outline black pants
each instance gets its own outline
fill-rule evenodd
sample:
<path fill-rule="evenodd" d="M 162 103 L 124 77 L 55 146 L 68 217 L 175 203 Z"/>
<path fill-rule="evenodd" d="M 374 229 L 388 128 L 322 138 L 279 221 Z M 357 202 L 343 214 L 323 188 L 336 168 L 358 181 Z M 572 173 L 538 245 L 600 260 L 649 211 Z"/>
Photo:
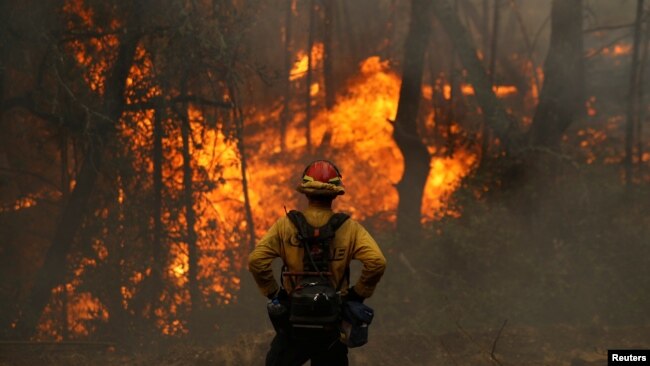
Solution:
<path fill-rule="evenodd" d="M 295 339 L 284 333 L 284 332 L 277 333 L 271 344 L 270 349 L 266 357 L 266 366 L 300 366 L 310 360 L 312 366 L 348 366 L 348 350 L 346 346 L 338 340 L 338 334 L 334 337 L 330 337 L 326 340 L 311 341 L 300 339 Z"/>

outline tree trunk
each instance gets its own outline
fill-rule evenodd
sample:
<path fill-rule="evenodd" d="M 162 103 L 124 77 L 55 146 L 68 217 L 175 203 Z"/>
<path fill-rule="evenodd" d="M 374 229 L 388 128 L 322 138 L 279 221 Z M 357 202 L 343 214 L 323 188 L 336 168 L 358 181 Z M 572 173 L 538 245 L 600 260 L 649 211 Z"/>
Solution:
<path fill-rule="evenodd" d="M 285 57 L 285 63 L 284 65 L 285 75 L 284 79 L 285 83 L 285 88 L 283 102 L 283 109 L 280 124 L 280 141 L 281 151 L 285 151 L 286 147 L 286 132 L 287 126 L 290 122 L 291 115 L 290 110 L 291 86 L 290 74 L 292 69 L 293 59 L 291 44 L 292 32 L 292 0 L 286 0 L 285 17 L 285 31 L 284 35 Z"/>
<path fill-rule="evenodd" d="M 343 42 L 339 42 L 339 44 L 347 44 L 348 48 L 348 57 L 356 63 L 359 57 L 359 43 L 357 39 L 357 35 L 356 28 L 355 24 L 351 20 L 350 13 L 348 4 L 348 0 L 342 0 L 339 7 L 341 16 L 338 18 L 342 21 L 336 24 L 341 24 L 345 23 L 345 27 L 341 26 L 341 28 L 346 32 L 340 34 Z"/>
<path fill-rule="evenodd" d="M 507 114 L 494 92 L 485 69 L 477 55 L 475 47 L 466 28 L 462 24 L 447 0 L 432 0 L 434 13 L 447 32 L 457 51 L 459 59 L 466 69 L 468 80 L 474 88 L 476 99 L 483 112 L 486 124 L 502 142 L 502 146 L 506 152 L 518 148 L 520 144 L 519 135 L 510 133 L 516 129 L 516 125 Z"/>
<path fill-rule="evenodd" d="M 51 245 L 46 253 L 43 265 L 39 268 L 30 294 L 24 307 L 22 316 L 16 327 L 17 333 L 24 337 L 30 337 L 34 335 L 42 312 L 51 298 L 52 289 L 61 284 L 67 272 L 67 256 L 76 234 L 85 216 L 88 203 L 102 165 L 105 147 L 114 139 L 115 131 L 115 126 L 122 114 L 125 105 L 124 92 L 127 78 L 134 56 L 139 36 L 132 27 L 127 27 L 121 37 L 114 65 L 107 78 L 105 84 L 104 102 L 102 117 L 91 126 L 85 157 L 76 178 L 76 183 L 63 207 L 54 235 Z M 136 2 L 128 24 L 134 26 L 141 15 L 139 9 L 139 2 Z"/>
<path fill-rule="evenodd" d="M 532 182 L 531 188 L 522 199 L 526 203 L 519 205 L 526 210 L 520 214 L 525 218 L 533 235 L 540 236 L 545 234 L 542 230 L 550 224 L 548 220 L 556 215 L 557 207 L 551 209 L 539 199 L 541 193 L 557 188 L 558 162 L 554 155 L 543 152 L 557 148 L 562 140 L 562 136 L 568 127 L 575 119 L 580 118 L 584 109 L 584 68 L 582 19 L 583 15 L 582 0 L 553 0 L 551 8 L 551 30 L 549 50 L 544 64 L 544 81 L 529 133 L 531 143 L 535 149 L 526 157 L 528 170 L 536 177 Z M 538 249 L 541 263 L 553 260 L 555 251 L 552 246 L 540 245 Z"/>
<path fill-rule="evenodd" d="M 330 110 L 335 105 L 335 81 L 333 71 L 333 63 L 334 59 L 333 54 L 333 44 L 332 39 L 334 16 L 334 0 L 323 0 L 324 10 L 324 22 L 323 45 L 324 49 L 323 60 L 323 70 L 325 94 L 325 104 L 327 109 Z"/>
<path fill-rule="evenodd" d="M 584 103 L 584 65 L 582 33 L 582 0 L 553 0 L 551 14 L 551 40 L 544 66 L 544 73 L 545 77 L 540 96 L 539 103 L 534 116 L 530 132 L 533 145 L 551 147 L 559 143 L 562 135 L 574 119 L 579 117 Z"/>
<path fill-rule="evenodd" d="M 200 295 L 198 281 L 198 259 L 197 236 L 195 229 L 196 217 L 195 217 L 193 193 L 193 169 L 191 165 L 190 140 L 191 128 L 188 113 L 188 109 L 187 104 L 183 104 L 183 108 L 181 112 L 181 125 L 182 145 L 183 167 L 183 204 L 185 209 L 186 229 L 186 240 L 188 252 L 188 282 L 191 306 L 190 323 L 190 333 L 197 328 L 197 319 L 200 309 Z"/>
<path fill-rule="evenodd" d="M 529 63 L 530 61 L 532 76 L 536 87 L 538 91 L 541 85 L 536 71 L 536 67 L 534 59 L 534 50 L 524 21 L 520 11 L 517 5 L 516 0 L 510 0 L 510 4 L 513 12 L 515 16 L 521 32 L 527 52 Z"/>
<path fill-rule="evenodd" d="M 231 86 L 229 90 L 233 103 L 233 115 L 237 140 L 237 145 L 240 156 L 240 162 L 242 181 L 242 186 L 244 198 L 244 205 L 248 235 L 248 245 L 246 248 L 246 254 L 253 250 L 255 245 L 255 228 L 249 194 L 247 171 L 247 159 L 244 141 L 244 128 L 243 113 L 240 105 L 239 94 L 237 86 Z"/>
<path fill-rule="evenodd" d="M 307 51 L 308 53 L 308 65 L 306 77 L 306 89 L 305 93 L 306 99 L 306 115 L 305 119 L 306 133 L 305 137 L 306 139 L 306 149 L 308 155 L 311 151 L 311 126 L 312 102 L 311 93 L 312 75 L 313 71 L 312 68 L 313 64 L 312 55 L 312 50 L 314 41 L 315 25 L 315 9 L 313 0 L 309 0 L 309 20 L 308 43 Z"/>
<path fill-rule="evenodd" d="M 628 100 L 626 117 L 625 140 L 625 156 L 624 160 L 625 176 L 626 185 L 629 186 L 633 183 L 633 161 L 634 129 L 634 119 L 637 114 L 635 110 L 639 107 L 636 102 L 638 83 L 638 72 L 639 50 L 641 31 L 641 23 L 643 11 L 643 0 L 637 0 L 637 4 L 636 17 L 634 25 L 634 36 L 632 56 L 630 72 L 630 78 L 628 94 Z"/>
<path fill-rule="evenodd" d="M 456 139 L 454 136 L 453 131 L 454 122 L 457 121 L 456 108 L 460 101 L 462 95 L 459 77 L 456 68 L 455 56 L 452 56 L 452 60 L 450 63 L 450 73 L 449 77 L 450 91 L 450 97 L 447 103 L 445 127 L 446 125 L 446 148 L 447 146 L 446 156 L 449 157 L 453 156 L 456 144 Z"/>
<path fill-rule="evenodd" d="M 497 51 L 499 34 L 500 18 L 500 0 L 494 0 L 493 18 L 492 25 L 492 29 L 490 43 L 489 68 L 490 83 L 494 85 L 496 80 L 496 67 Z"/>
<path fill-rule="evenodd" d="M 636 134 L 637 158 L 639 169 L 638 176 L 643 176 L 642 172 L 643 162 L 643 125 L 645 121 L 648 106 L 644 103 L 645 95 L 645 87 L 644 89 L 646 71 L 650 41 L 650 23 L 646 21 L 645 24 L 645 30 L 643 44 L 643 49 L 639 69 L 639 85 L 637 93 L 638 112 L 638 116 L 636 124 Z M 650 16 L 650 11 L 648 13 Z"/>
<path fill-rule="evenodd" d="M 70 190 L 70 177 L 68 163 L 68 135 L 65 127 L 60 127 L 60 156 L 61 164 L 60 171 L 62 200 L 66 201 Z M 69 338 L 68 305 L 68 292 L 65 282 L 61 287 L 62 290 L 60 294 L 61 300 L 61 320 L 62 318 L 61 334 L 64 341 Z"/>
<path fill-rule="evenodd" d="M 488 61 L 488 70 L 489 82 L 491 86 L 494 86 L 496 81 L 496 69 L 497 51 L 499 35 L 500 17 L 500 0 L 494 0 L 491 37 L 490 40 L 490 49 Z M 484 120 L 481 129 L 481 154 L 480 152 L 481 166 L 490 155 L 491 141 L 493 140 L 491 131 L 486 126 L 486 120 Z"/>
<path fill-rule="evenodd" d="M 155 109 L 153 132 L 153 202 L 152 217 L 154 225 L 152 239 L 152 254 L 153 262 L 152 266 L 151 303 L 151 314 L 152 320 L 155 316 L 154 311 L 158 305 L 163 288 L 163 276 L 164 260 L 165 256 L 162 244 L 163 233 L 162 214 L 162 199 L 163 187 L 162 172 L 163 150 L 163 137 L 164 133 L 162 112 L 162 108 Z"/>
<path fill-rule="evenodd" d="M 406 245 L 413 245 L 419 238 L 422 199 L 427 177 L 430 169 L 430 156 L 427 149 L 419 135 L 417 128 L 417 120 L 420 101 L 425 51 L 431 29 L 431 9 L 429 0 L 411 0 L 411 18 L 409 30 L 405 43 L 402 78 L 398 107 L 394 128 L 393 137 L 404 158 L 404 171 L 401 179 L 397 186 L 399 201 L 397 209 L 397 232 L 399 240 Z"/>
<path fill-rule="evenodd" d="M 489 12 L 489 0 L 482 0 L 482 10 L 483 20 L 481 24 L 482 32 L 483 49 L 483 53 L 485 60 L 487 60 L 490 41 L 489 34 L 490 36 L 489 27 L 490 24 L 489 19 L 490 19 Z"/>

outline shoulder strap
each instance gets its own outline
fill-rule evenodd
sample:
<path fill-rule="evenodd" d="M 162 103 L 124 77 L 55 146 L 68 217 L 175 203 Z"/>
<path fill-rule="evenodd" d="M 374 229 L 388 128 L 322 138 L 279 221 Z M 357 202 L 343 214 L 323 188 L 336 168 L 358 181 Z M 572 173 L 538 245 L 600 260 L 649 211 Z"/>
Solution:
<path fill-rule="evenodd" d="M 287 213 L 287 216 L 296 228 L 301 239 L 306 239 L 312 237 L 314 232 L 314 228 L 308 223 L 303 213 L 296 210 L 292 210 Z"/>
<path fill-rule="evenodd" d="M 344 213 L 336 213 L 331 216 L 326 225 L 330 226 L 334 232 L 340 228 L 346 220 L 350 218 L 350 216 Z"/>
<path fill-rule="evenodd" d="M 302 239 L 313 238 L 316 231 L 315 228 L 308 223 L 303 213 L 296 210 L 292 210 L 287 213 L 289 219 L 297 229 Z M 320 232 L 325 228 L 331 229 L 332 236 L 338 228 L 340 228 L 350 216 L 344 213 L 335 213 L 330 218 L 326 224 L 318 230 L 320 235 Z"/>

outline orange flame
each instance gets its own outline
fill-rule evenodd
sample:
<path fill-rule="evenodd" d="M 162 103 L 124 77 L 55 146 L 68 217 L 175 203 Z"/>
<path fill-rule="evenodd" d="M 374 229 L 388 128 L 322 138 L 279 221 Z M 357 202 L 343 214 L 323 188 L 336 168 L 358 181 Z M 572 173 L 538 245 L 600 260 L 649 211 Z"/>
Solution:
<path fill-rule="evenodd" d="M 305 76 L 309 66 L 309 58 L 307 52 L 300 50 L 297 55 L 297 60 L 294 64 L 290 73 L 290 80 L 293 81 L 297 80 Z M 311 51 L 312 65 L 312 69 L 316 69 L 321 67 L 324 53 L 324 48 L 322 43 L 318 42 L 313 45 Z"/>
<path fill-rule="evenodd" d="M 370 57 L 361 64 L 360 73 L 337 99 L 335 107 L 326 112 L 317 112 L 312 121 L 312 139 L 315 143 L 315 154 L 333 159 L 341 168 L 348 193 L 337 200 L 337 209 L 349 212 L 358 220 L 378 218 L 385 222 L 394 222 L 398 198 L 395 186 L 403 174 L 403 158 L 392 137 L 393 125 L 389 122 L 396 114 L 401 82 L 388 63 L 377 57 Z M 204 185 L 194 188 L 193 202 L 197 220 L 194 228 L 197 234 L 198 268 L 197 278 L 204 306 L 229 304 L 240 285 L 239 273 L 248 248 L 244 244 L 249 228 L 243 211 L 244 201 L 241 167 L 241 157 L 236 138 L 224 134 L 223 119 L 206 123 L 208 118 L 200 108 L 190 104 L 186 110 L 191 126 L 190 152 L 194 183 Z M 247 138 L 247 146 L 256 146 L 255 152 L 249 156 L 248 178 L 250 202 L 258 238 L 282 214 L 284 206 L 297 206 L 300 196 L 291 190 L 297 182 L 302 160 L 277 159 L 278 145 L 269 137 L 274 126 L 266 121 L 279 115 L 278 110 L 267 113 L 256 113 L 258 127 Z M 187 333 L 187 326 L 183 312 L 189 305 L 188 277 L 189 271 L 188 244 L 183 240 L 187 224 L 185 212 L 176 213 L 166 206 L 162 215 L 163 226 L 174 236 L 165 242 L 169 250 L 163 278 L 167 285 L 158 307 L 151 310 L 162 333 L 170 335 Z M 105 321 L 110 317 L 103 304 L 89 293 L 78 291 L 85 270 L 111 258 L 112 254 L 101 240 L 93 243 L 95 256 L 81 259 L 71 282 L 53 291 L 53 298 L 65 298 L 66 309 L 61 301 L 50 303 L 46 315 L 52 319 L 54 312 L 65 311 L 69 332 L 76 337 L 93 332 L 94 321 Z M 458 148 L 452 157 L 433 157 L 423 197 L 422 221 L 430 221 L 445 215 L 459 215 L 447 208 L 447 199 L 476 162 L 476 156 L 467 149 Z M 155 113 L 151 109 L 125 113 L 120 120 L 120 138 L 133 161 L 135 173 L 146 177 L 154 172 L 151 145 Z M 116 36 L 105 36 L 85 42 L 72 42 L 69 47 L 79 65 L 84 68 L 86 81 L 92 91 L 102 94 L 106 70 L 118 44 Z M 164 93 L 154 79 L 152 58 L 143 46 L 139 45 L 127 80 L 126 97 L 128 104 L 145 102 Z M 181 139 L 177 121 L 166 118 L 160 122 L 165 124 L 163 178 L 171 199 L 180 200 L 183 185 Z M 306 145 L 303 126 L 304 113 L 294 113 L 295 119 L 289 124 L 286 135 L 287 156 L 303 156 Z M 127 271 L 128 280 L 120 286 L 123 308 L 127 309 L 145 278 L 151 275 L 151 267 Z M 92 27 L 93 12 L 80 0 L 67 0 L 64 10 L 70 14 L 77 14 L 85 27 Z M 300 51 L 290 75 L 292 81 L 302 79 L 307 69 L 307 54 Z M 310 50 L 314 69 L 322 66 L 323 44 L 318 43 Z M 119 207 L 126 206 L 131 198 L 120 182 L 115 199 Z M 43 332 L 60 338 L 64 332 L 54 328 L 51 322 L 42 322 Z M 515 87 L 504 86 L 494 89 L 501 97 L 516 92 Z M 104 206 L 95 213 L 98 218 L 110 218 L 110 208 Z M 312 95 L 319 94 L 318 82 L 309 86 Z M 462 85 L 466 96 L 474 92 L 470 85 Z M 434 92 L 425 86 L 423 90 L 425 98 Z M 111 28 L 120 26 L 116 21 Z"/>
<path fill-rule="evenodd" d="M 107 34 L 96 38 L 91 38 L 84 42 L 77 40 L 72 41 L 67 45 L 77 62 L 85 72 L 84 76 L 90 89 L 100 94 L 103 93 L 106 75 L 112 56 L 118 45 L 118 37 L 114 34 Z M 80 20 L 79 24 L 71 20 L 68 23 L 68 29 L 82 28 L 91 29 L 100 33 L 104 31 L 113 31 L 119 28 L 120 24 L 116 19 L 112 21 L 109 29 L 103 29 L 95 26 L 93 21 L 94 13 L 91 8 L 86 7 L 83 0 L 67 0 L 64 5 L 63 9 L 64 13 L 76 20 Z"/>
<path fill-rule="evenodd" d="M 339 96 L 332 111 L 318 113 L 313 120 L 312 140 L 316 142 L 318 156 L 330 158 L 338 164 L 341 169 L 348 194 L 336 199 L 337 209 L 349 212 L 357 219 L 364 220 L 373 217 L 381 217 L 389 221 L 394 221 L 398 198 L 394 185 L 399 181 L 403 172 L 403 158 L 392 137 L 393 125 L 387 121 L 396 115 L 401 79 L 390 70 L 389 64 L 377 57 L 370 57 L 361 64 L 360 75 L 349 83 L 347 90 Z M 282 213 L 282 207 L 296 205 L 299 199 L 297 193 L 287 197 L 286 192 L 296 184 L 300 166 L 280 165 L 271 163 L 268 159 L 273 157 L 276 145 L 268 139 L 268 132 L 249 138 L 249 143 L 262 146 L 250 160 L 251 189 L 255 196 L 265 197 L 262 202 L 253 201 L 253 209 L 258 230 L 268 228 Z M 430 220 L 446 214 L 444 201 L 474 164 L 475 156 L 459 148 L 455 155 L 449 158 L 432 158 L 432 169 L 425 190 L 422 210 L 425 220 Z M 298 114 L 288 131 L 286 138 L 288 151 L 294 154 L 301 154 L 305 147 L 305 136 L 301 125 L 304 115 Z M 423 92 L 428 92 L 425 86 Z"/>

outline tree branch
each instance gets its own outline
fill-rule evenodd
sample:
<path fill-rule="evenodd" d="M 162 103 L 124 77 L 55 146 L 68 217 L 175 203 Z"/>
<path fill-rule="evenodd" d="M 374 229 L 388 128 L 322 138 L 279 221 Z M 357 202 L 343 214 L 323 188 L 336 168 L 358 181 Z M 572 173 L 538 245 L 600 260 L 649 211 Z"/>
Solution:
<path fill-rule="evenodd" d="M 490 355 L 493 361 L 494 361 L 498 364 L 501 365 L 501 364 L 496 357 L 494 353 L 496 348 L 497 343 L 500 337 L 503 330 L 507 323 L 507 319 L 505 319 L 501 327 L 498 332 L 496 337 L 494 340 L 491 351 Z"/>
<path fill-rule="evenodd" d="M 10 98 L 2 103 L 2 113 L 9 111 L 14 108 L 23 108 L 37 117 L 57 125 L 62 122 L 61 116 L 56 115 L 39 110 L 38 109 L 31 93 L 27 93 L 26 95 Z"/>
<path fill-rule="evenodd" d="M 169 102 L 174 105 L 184 103 L 191 103 L 203 106 L 218 108 L 231 109 L 235 107 L 231 101 L 222 101 L 212 100 L 194 95 L 181 95 L 170 99 Z M 145 109 L 153 109 L 160 106 L 163 99 L 162 97 L 155 97 L 143 102 L 127 104 L 125 106 L 125 111 L 139 111 Z"/>

